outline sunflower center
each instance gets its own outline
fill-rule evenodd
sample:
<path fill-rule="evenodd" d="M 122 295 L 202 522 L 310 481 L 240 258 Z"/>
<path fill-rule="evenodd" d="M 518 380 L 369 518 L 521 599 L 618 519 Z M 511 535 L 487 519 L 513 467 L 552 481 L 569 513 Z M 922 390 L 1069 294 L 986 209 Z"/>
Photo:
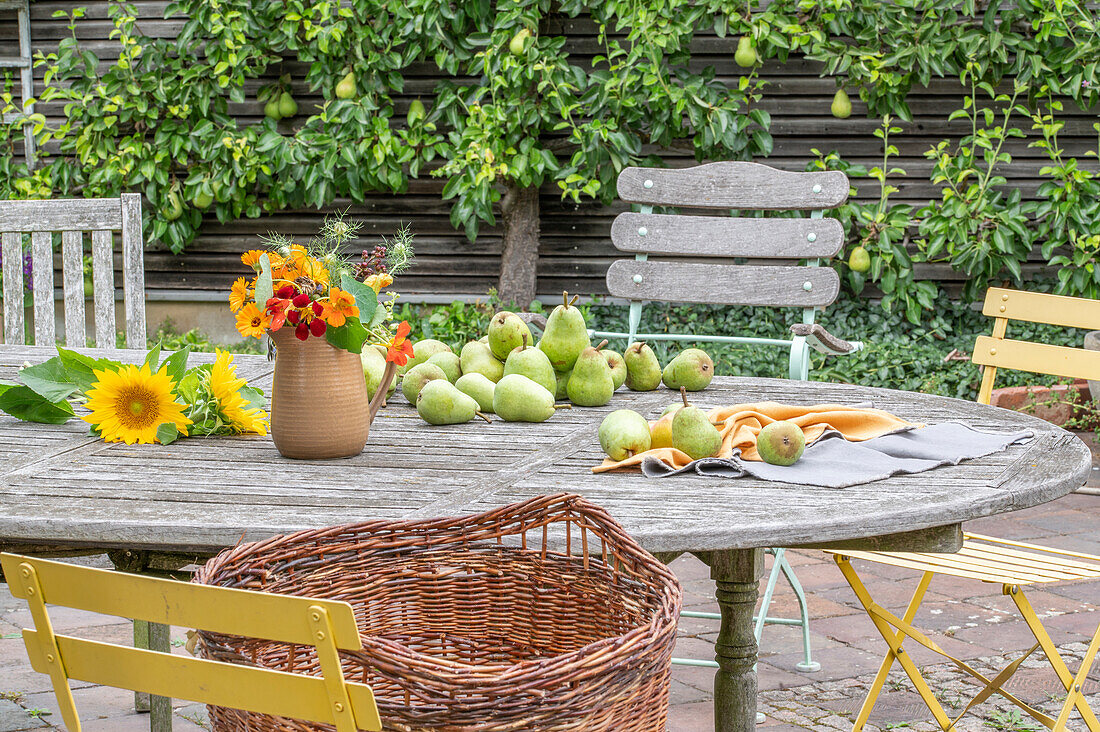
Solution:
<path fill-rule="evenodd" d="M 116 400 L 116 413 L 120 422 L 129 429 L 142 429 L 160 420 L 160 404 L 156 393 L 140 385 L 131 385 L 120 392 Z"/>

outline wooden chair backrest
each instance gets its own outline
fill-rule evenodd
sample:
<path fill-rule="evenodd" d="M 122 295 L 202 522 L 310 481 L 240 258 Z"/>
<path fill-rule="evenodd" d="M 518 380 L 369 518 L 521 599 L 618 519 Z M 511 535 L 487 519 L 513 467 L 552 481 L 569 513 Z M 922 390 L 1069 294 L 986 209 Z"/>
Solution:
<path fill-rule="evenodd" d="M 614 261 L 607 272 L 609 294 L 635 301 L 662 301 L 736 305 L 788 306 L 810 308 L 832 304 L 839 292 L 839 276 L 832 268 L 796 265 L 740 264 L 655 261 L 640 261 L 651 255 L 698 258 L 747 258 L 755 260 L 815 260 L 832 258 L 842 249 L 844 234 L 839 221 L 819 217 L 822 210 L 841 205 L 849 195 L 849 181 L 841 171 L 787 172 L 756 163 L 731 161 L 711 163 L 684 169 L 626 168 L 618 177 L 618 193 L 623 201 L 644 206 L 643 212 L 620 213 L 612 225 L 612 242 L 617 249 L 637 255 L 635 259 Z M 655 214 L 647 211 L 654 206 L 713 209 L 814 211 L 814 218 L 770 219 Z"/>
<path fill-rule="evenodd" d="M 1063 377 L 1100 380 L 1100 352 L 1010 339 L 1005 338 L 1008 322 L 1013 320 L 1100 331 L 1100 301 L 998 288 L 991 288 L 987 291 L 982 314 L 995 318 L 992 336 L 977 337 L 971 362 L 985 366 L 978 400 L 988 405 L 998 367 Z"/>
<path fill-rule="evenodd" d="M 67 728 L 73 732 L 81 729 L 67 679 L 73 679 L 162 696 L 334 725 L 339 732 L 382 729 L 371 687 L 344 680 L 337 649 L 362 650 L 353 610 L 349 603 L 207 586 L 120 573 L 9 554 L 0 554 L 0 564 L 13 594 L 28 601 L 36 629 L 22 631 L 33 669 L 49 675 Z M 45 605 L 49 604 L 165 624 L 315 647 L 323 678 L 150 651 L 55 634 Z"/>
<path fill-rule="evenodd" d="M 7 344 L 24 344 L 22 235 L 30 233 L 31 245 L 35 344 L 51 346 L 55 343 L 53 232 L 61 232 L 66 345 L 71 348 L 86 346 L 85 302 L 83 268 L 83 232 L 90 232 L 94 299 L 96 348 L 114 348 L 116 335 L 113 232 L 120 231 L 124 303 L 127 348 L 138 349 L 146 348 L 146 331 L 141 196 L 135 193 L 124 193 L 119 198 L 0 201 L 0 242 L 3 258 L 4 339 Z"/>

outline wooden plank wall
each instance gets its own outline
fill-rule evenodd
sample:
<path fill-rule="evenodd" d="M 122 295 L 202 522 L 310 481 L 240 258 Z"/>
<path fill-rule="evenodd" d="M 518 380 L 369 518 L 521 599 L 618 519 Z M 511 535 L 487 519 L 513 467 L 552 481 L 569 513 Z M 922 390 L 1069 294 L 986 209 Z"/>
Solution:
<path fill-rule="evenodd" d="M 412 182 L 406 196 L 374 195 L 363 205 L 351 206 L 351 214 L 365 222 L 364 247 L 408 220 L 417 236 L 418 261 L 404 283 L 404 290 L 424 293 L 481 295 L 494 285 L 499 270 L 500 228 L 484 227 L 476 242 L 469 242 L 448 223 L 449 206 L 441 198 L 442 181 L 426 177 Z M 879 163 L 880 143 L 872 134 L 880 121 L 864 118 L 865 108 L 853 92 L 854 110 L 851 119 L 837 120 L 828 111 L 835 84 L 831 78 L 818 78 L 819 65 L 800 58 L 785 63 L 767 62 L 762 74 L 769 84 L 762 106 L 772 114 L 775 150 L 765 162 L 784 169 L 802 170 L 814 149 L 839 151 L 846 159 L 869 166 Z M 147 287 L 180 290 L 224 291 L 241 270 L 237 257 L 242 249 L 256 245 L 258 234 L 274 229 L 303 238 L 315 232 L 323 213 L 308 209 L 222 225 L 211 218 L 184 256 L 176 256 L 150 241 L 146 257 Z M 611 220 L 624 206 L 574 205 L 561 202 L 555 186 L 546 186 L 542 193 L 542 233 L 538 289 L 546 295 L 566 289 L 582 293 L 605 293 L 604 273 L 615 256 L 609 237 Z M 939 194 L 928 178 L 932 166 L 922 153 L 941 139 L 961 134 L 965 122 L 947 123 L 947 113 L 961 105 L 963 91 L 957 81 L 939 80 L 909 97 L 916 121 L 902 124 L 905 132 L 894 139 L 904 155 L 893 163 L 907 169 L 910 177 L 894 182 L 901 190 L 896 200 L 920 204 Z M 65 20 L 52 18 L 53 12 L 79 6 L 88 10 L 75 31 L 82 44 L 104 60 L 114 58 L 115 44 L 107 39 L 112 27 L 103 1 L 41 0 L 31 3 L 33 48 L 48 53 L 69 33 Z M 1027 148 L 1027 139 L 1010 143 L 1014 164 L 1004 172 L 1025 197 L 1032 197 L 1040 183 L 1039 170 L 1047 161 L 1042 151 Z M 1095 145 L 1096 110 L 1084 112 L 1068 105 L 1061 139 L 1068 154 L 1080 156 Z M 740 71 L 733 63 L 734 39 L 697 38 L 693 49 L 699 66 L 714 65 L 722 81 L 735 83 Z M 178 20 L 162 20 L 164 2 L 136 1 L 141 31 L 150 36 L 173 36 L 183 24 Z M 592 22 L 564 20 L 559 24 L 570 37 L 569 47 L 581 63 L 597 51 Z M 429 97 L 436 81 L 428 64 L 412 69 L 399 110 L 402 115 L 409 102 L 418 95 Z M 945 265 L 919 265 L 918 277 L 942 280 L 950 291 L 957 291 L 960 276 Z M 0 55 L 14 52 L 17 35 L 13 14 L 0 11 Z M 293 89 L 303 115 L 320 99 L 301 83 L 301 66 L 289 62 L 284 65 L 298 80 Z M 244 125 L 260 120 L 263 105 L 253 101 L 229 106 Z M 673 167 L 694 164 L 689 152 L 665 151 L 663 155 Z M 872 181 L 861 184 L 860 197 L 877 198 L 877 185 Z M 1031 275 L 1043 270 L 1036 251 L 1024 271 Z M 39 109 L 52 118 L 60 112 L 57 105 L 41 104 Z M 337 200 L 332 208 L 346 209 L 350 202 Z M 1019 120 L 1018 126 L 1029 131 L 1031 121 Z M 35 70 L 39 86 L 44 70 Z M 294 121 L 279 123 L 289 130 Z"/>

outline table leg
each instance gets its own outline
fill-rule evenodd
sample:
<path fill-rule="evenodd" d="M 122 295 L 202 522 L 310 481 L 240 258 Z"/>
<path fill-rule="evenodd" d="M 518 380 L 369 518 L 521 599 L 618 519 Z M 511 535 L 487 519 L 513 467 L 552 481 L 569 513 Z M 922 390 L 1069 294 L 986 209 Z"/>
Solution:
<path fill-rule="evenodd" d="M 716 594 L 722 618 L 720 630 L 715 646 L 716 660 L 719 665 L 714 682 L 715 732 L 752 732 L 756 726 L 757 675 L 755 669 L 758 649 L 754 633 L 753 616 L 758 594 L 758 584 L 763 571 L 763 551 L 759 549 L 717 551 L 711 554 L 711 575 L 716 583 Z"/>

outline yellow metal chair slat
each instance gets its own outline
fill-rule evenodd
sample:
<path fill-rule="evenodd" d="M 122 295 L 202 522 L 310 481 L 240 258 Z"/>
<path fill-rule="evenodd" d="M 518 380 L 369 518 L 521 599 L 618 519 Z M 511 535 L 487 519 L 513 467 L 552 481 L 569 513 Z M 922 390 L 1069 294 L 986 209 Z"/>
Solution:
<path fill-rule="evenodd" d="M 27 600 L 36 629 L 22 631 L 33 669 L 49 674 L 65 725 L 72 732 L 82 729 L 68 683 L 72 679 L 226 707 L 334 725 L 338 732 L 381 730 L 381 722 L 371 687 L 344 679 L 337 651 L 362 649 L 352 607 L 348 603 L 205 586 L 118 573 L 9 554 L 0 554 L 0 564 L 15 596 Z M 157 652 L 55 634 L 45 605 L 49 604 L 228 634 L 262 638 L 315 647 L 323 675 L 316 677 Z"/>
<path fill-rule="evenodd" d="M 864 729 L 893 664 L 899 663 L 942 730 L 953 730 L 964 715 L 996 693 L 1051 730 L 1065 732 L 1072 711 L 1076 709 L 1090 732 L 1100 732 L 1100 723 L 1081 690 L 1100 648 L 1100 627 L 1093 638 L 1075 678 L 1069 670 L 1023 590 L 1027 585 L 1100 578 L 1100 556 L 967 533 L 960 551 L 954 554 L 829 551 L 889 649 L 856 719 L 852 730 Z M 911 624 L 935 575 L 943 575 L 1003 585 L 1002 592 L 1011 598 L 1037 642 L 990 679 L 948 653 Z M 1006 339 L 1009 319 L 1094 330 L 1100 329 L 1100 301 L 991 288 L 987 293 L 982 313 L 995 318 L 992 335 L 977 337 L 972 362 L 984 366 L 979 401 L 988 405 L 998 367 L 1052 375 L 1100 380 L 1100 352 Z M 955 720 L 949 717 L 902 645 L 907 638 L 941 655 L 983 686 Z M 1068 695 L 1057 719 L 1021 701 L 1002 687 L 1036 649 L 1041 649 Z M 915 570 L 922 573 L 913 596 L 901 618 L 875 603 L 852 564 L 853 559 Z"/>

